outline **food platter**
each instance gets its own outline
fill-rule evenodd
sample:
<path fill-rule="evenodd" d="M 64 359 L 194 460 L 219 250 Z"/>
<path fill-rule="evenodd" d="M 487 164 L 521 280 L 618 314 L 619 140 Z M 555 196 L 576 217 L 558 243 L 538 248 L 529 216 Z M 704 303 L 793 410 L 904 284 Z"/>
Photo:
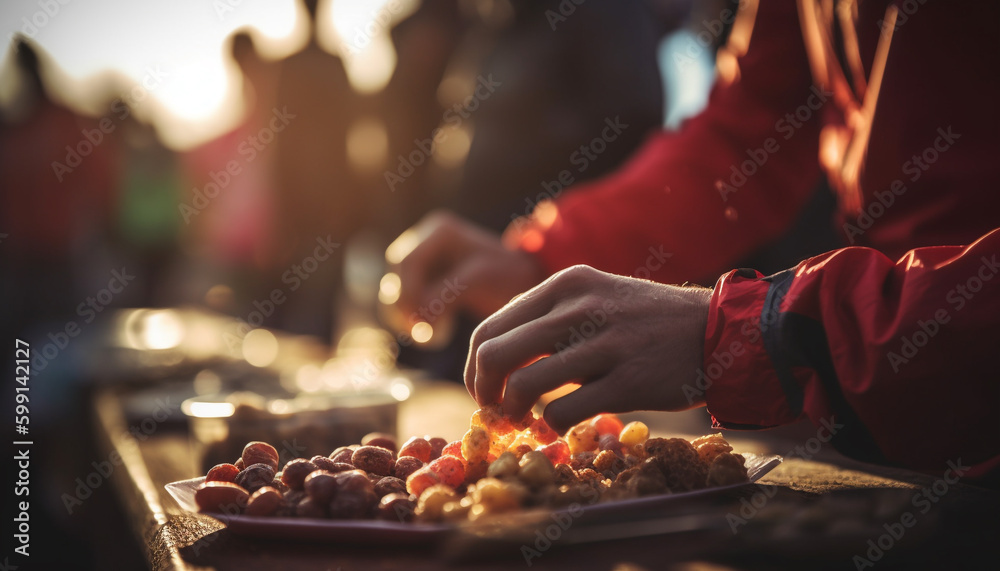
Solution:
<path fill-rule="evenodd" d="M 423 544 L 440 540 L 466 524 L 409 523 L 373 520 L 342 520 L 275 517 L 261 517 L 212 513 L 206 514 L 225 523 L 231 532 L 244 536 L 344 543 L 375 543 L 400 545 Z M 535 510 L 524 515 L 540 520 L 562 515 L 590 520 L 594 518 L 626 520 L 648 518 L 652 513 L 661 515 L 672 506 L 687 502 L 697 502 L 750 485 L 782 463 L 782 457 L 774 455 L 766 456 L 743 453 L 749 482 L 679 493 L 655 495 L 600 503 L 559 510 Z M 200 477 L 166 484 L 165 488 L 183 510 L 198 512 L 194 497 L 196 489 L 206 478 Z"/>

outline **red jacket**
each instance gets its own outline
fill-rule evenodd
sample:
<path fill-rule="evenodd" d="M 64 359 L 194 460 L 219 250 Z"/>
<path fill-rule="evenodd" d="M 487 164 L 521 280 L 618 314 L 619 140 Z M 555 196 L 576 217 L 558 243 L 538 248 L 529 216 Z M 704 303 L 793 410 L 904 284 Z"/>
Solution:
<path fill-rule="evenodd" d="M 705 340 L 705 365 L 698 383 L 718 427 L 761 428 L 789 423 L 805 415 L 821 426 L 837 426 L 831 442 L 845 454 L 863 459 L 944 473 L 948 461 L 979 465 L 972 475 L 1000 465 L 1000 433 L 994 421 L 1000 411 L 1000 375 L 990 356 L 1000 313 L 1000 243 L 996 172 L 1000 53 L 992 42 L 1000 10 L 994 2 L 961 9 L 955 3 L 866 1 L 854 10 L 826 14 L 818 0 L 746 2 L 719 62 L 720 78 L 707 109 L 676 133 L 657 133 L 620 172 L 560 197 L 555 213 L 543 208 L 531 223 L 510 228 L 507 238 L 536 253 L 551 272 L 581 262 L 609 271 L 673 283 L 714 275 L 781 234 L 802 207 L 823 167 L 840 199 L 839 227 L 849 247 L 804 261 L 796 267 L 767 278 L 747 269 L 728 273 L 716 282 Z"/>

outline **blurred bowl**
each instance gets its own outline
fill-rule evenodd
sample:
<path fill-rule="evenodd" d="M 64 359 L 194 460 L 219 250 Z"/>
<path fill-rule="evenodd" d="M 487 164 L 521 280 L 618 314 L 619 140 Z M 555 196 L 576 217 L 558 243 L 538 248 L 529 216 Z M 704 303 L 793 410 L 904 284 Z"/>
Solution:
<path fill-rule="evenodd" d="M 359 443 L 363 436 L 371 432 L 396 433 L 399 403 L 408 398 L 412 390 L 411 382 L 403 377 L 396 377 L 376 390 L 357 391 L 262 394 L 258 392 L 242 391 L 193 397 L 182 402 L 182 410 L 189 420 L 194 450 L 205 471 L 217 464 L 236 461 L 248 441 L 262 441 L 272 444 L 278 451 L 282 465 L 293 458 L 327 455 L 339 446 Z"/>

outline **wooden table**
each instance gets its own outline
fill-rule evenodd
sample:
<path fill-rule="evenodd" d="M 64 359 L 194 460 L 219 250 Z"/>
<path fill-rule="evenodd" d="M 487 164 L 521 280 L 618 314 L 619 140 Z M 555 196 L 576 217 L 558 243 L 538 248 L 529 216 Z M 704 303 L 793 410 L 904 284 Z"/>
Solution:
<path fill-rule="evenodd" d="M 804 447 L 795 453 L 795 441 L 805 446 L 816 429 L 803 425 L 790 432 L 736 435 L 737 450 L 784 454 L 787 460 L 756 485 L 736 493 L 677 507 L 667 514 L 645 514 L 642 522 L 609 522 L 603 527 L 573 526 L 546 551 L 531 561 L 531 567 L 628 571 L 663 569 L 852 569 L 979 568 L 978 561 L 991 561 L 999 533 L 1000 494 L 961 483 L 949 485 L 940 497 L 932 490 L 937 477 L 849 462 L 827 448 Z M 166 483 L 199 475 L 190 451 L 189 437 L 181 431 L 160 430 L 141 442 L 129 435 L 120 392 L 112 388 L 97 392 L 94 399 L 100 446 L 122 455 L 123 467 L 111 476 L 138 542 L 144 547 L 151 569 L 269 569 L 319 570 L 436 569 L 447 567 L 494 569 L 527 567 L 520 543 L 461 536 L 438 547 L 409 548 L 316 544 L 249 539 L 233 534 L 212 517 L 183 512 L 162 488 Z M 452 439 L 463 434 L 474 406 L 459 384 L 423 381 L 400 410 L 399 431 L 402 435 L 434 433 Z M 705 432 L 692 415 L 642 414 L 656 435 Z M 926 486 L 936 501 L 920 498 Z"/>

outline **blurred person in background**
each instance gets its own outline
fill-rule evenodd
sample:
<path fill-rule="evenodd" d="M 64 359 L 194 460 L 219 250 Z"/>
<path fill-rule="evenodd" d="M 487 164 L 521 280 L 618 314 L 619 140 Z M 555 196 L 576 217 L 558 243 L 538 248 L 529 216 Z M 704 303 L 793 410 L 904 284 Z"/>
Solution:
<path fill-rule="evenodd" d="M 363 191 L 348 161 L 346 142 L 348 127 L 359 109 L 359 99 L 348 80 L 342 59 L 325 51 L 316 40 L 318 0 L 305 0 L 313 32 L 305 48 L 281 61 L 275 105 L 290 114 L 288 125 L 276 138 L 274 153 L 276 197 L 275 203 L 276 221 L 274 239 L 276 258 L 269 280 L 271 287 L 289 290 L 298 283 L 294 293 L 278 309 L 274 326 L 291 332 L 316 335 L 329 340 L 335 324 L 334 302 L 343 288 L 343 248 L 338 246 L 313 270 L 289 280 L 286 272 L 312 254 L 320 241 L 342 244 L 373 220 L 371 195 Z"/>
<path fill-rule="evenodd" d="M 484 316 L 504 307 L 480 325 L 472 341 L 464 380 L 480 404 L 501 401 L 509 414 L 523 413 L 545 392 L 575 381 L 582 387 L 546 406 L 545 417 L 557 430 L 596 413 L 641 409 L 678 410 L 707 405 L 716 427 L 760 430 L 804 419 L 837 422 L 831 443 L 842 453 L 861 460 L 938 471 L 957 457 L 975 467 L 969 477 L 996 477 L 1000 437 L 991 425 L 1000 397 L 989 357 L 996 317 L 1000 312 L 997 215 L 992 158 L 996 153 L 997 56 L 986 25 L 997 20 L 996 5 L 971 4 L 966 11 L 943 5 L 887 2 L 788 2 L 743 2 L 727 46 L 718 56 L 718 81 L 707 109 L 675 134 L 657 134 L 618 172 L 536 209 L 530 222 L 511 226 L 503 242 L 492 233 L 449 215 L 433 215 L 416 231 L 425 238 L 400 264 L 402 310 L 420 307 L 445 278 L 468 285 L 457 304 Z M 846 248 L 818 256 L 769 277 L 750 270 L 731 270 L 716 281 L 715 290 L 659 285 L 687 280 L 710 282 L 745 255 L 780 235 L 806 203 L 822 167 L 829 176 L 839 204 L 838 221 Z"/>
<path fill-rule="evenodd" d="M 178 297 L 189 302 L 203 302 L 212 309 L 244 318 L 253 309 L 251 300 L 267 298 L 273 281 L 268 273 L 278 266 L 274 234 L 278 218 L 274 207 L 278 199 L 274 147 L 284 131 L 272 134 L 271 144 L 264 147 L 259 140 L 261 129 L 269 129 L 277 103 L 277 86 L 281 63 L 264 60 L 257 51 L 248 32 L 237 32 L 230 40 L 229 51 L 242 76 L 242 94 L 246 111 L 240 124 L 226 133 L 181 154 L 186 188 L 181 214 L 174 208 L 172 213 L 182 221 L 182 246 L 190 255 L 190 264 L 171 277 L 170 286 Z M 213 198 L 207 198 L 206 190 L 221 188 Z M 270 315 L 270 327 L 278 316 Z M 226 166 L 234 163 L 238 168 L 230 170 Z"/>
<path fill-rule="evenodd" d="M 43 80 L 50 57 L 31 41 L 18 38 L 12 44 L 15 55 L 16 93 L 4 108 L 0 124 L 0 328 L 5 343 L 13 347 L 15 338 L 31 342 L 30 409 L 31 440 L 45 446 L 31 450 L 30 495 L 17 499 L 30 501 L 31 561 L 41 568 L 133 568 L 143 565 L 143 557 L 134 543 L 120 540 L 130 534 L 110 485 L 93 491 L 71 513 L 60 500 L 60 495 L 80 485 L 73 479 L 94 469 L 90 463 L 102 455 L 93 443 L 91 409 L 80 405 L 85 390 L 80 377 L 84 343 L 70 340 L 66 324 L 75 323 L 77 335 L 95 329 L 96 311 L 80 303 L 108 286 L 109 272 L 120 270 L 112 256 L 123 211 L 124 145 L 118 132 L 101 132 L 101 118 L 82 117 L 55 99 Z M 140 299 L 139 286 L 130 284 L 111 303 L 116 306 Z M 15 390 L 0 396 L 0 404 L 13 418 Z M 15 488 L 16 468 L 5 471 L 10 490 Z M 40 549 L 40 542 L 58 545 L 59 549 Z M 7 444 L 8 458 L 20 453 Z M 4 530 L 16 533 L 10 519 Z"/>
<path fill-rule="evenodd" d="M 468 122 L 473 134 L 455 202 L 455 210 L 473 222 L 499 231 L 519 215 L 525 215 L 541 197 L 558 196 L 570 180 L 589 180 L 607 173 L 630 155 L 650 132 L 663 124 L 664 97 L 656 58 L 656 47 L 661 31 L 646 4 L 639 0 L 589 2 L 562 16 L 558 2 L 516 1 L 510 2 L 510 13 L 483 19 L 471 33 L 476 40 L 493 37 L 474 78 L 466 79 L 477 87 L 470 94 L 476 99 L 462 114 L 448 116 L 458 123 Z"/>
<path fill-rule="evenodd" d="M 657 59 L 657 46 L 661 37 L 682 25 L 690 8 L 690 1 L 600 1 L 573 6 L 571 14 L 559 1 L 531 2 L 426 3 L 392 32 L 401 58 L 385 95 L 395 109 L 409 111 L 422 100 L 427 112 L 411 114 L 410 123 L 396 120 L 397 111 L 387 109 L 391 134 L 388 211 L 399 212 L 407 226 L 434 207 L 448 206 L 474 222 L 496 231 L 529 212 L 539 201 L 555 198 L 574 183 L 595 179 L 610 172 L 640 146 L 646 136 L 663 125 L 664 93 Z M 448 138 L 471 137 L 467 153 L 450 179 L 432 166 L 415 166 L 407 177 L 394 177 L 405 168 L 396 164 L 416 149 L 416 141 L 428 140 L 438 127 L 444 129 L 434 153 L 453 155 Z M 463 342 L 476 323 L 462 317 L 450 344 L 440 352 L 404 348 L 401 360 L 448 378 L 457 378 L 466 349 Z M 442 29 L 432 42 L 427 30 Z M 428 117 L 421 125 L 411 123 L 415 117 Z M 397 224 L 395 234 L 407 227 Z"/>
<path fill-rule="evenodd" d="M 101 277 L 92 266 L 106 238 L 106 231 L 116 214 L 119 165 L 119 142 L 111 137 L 94 146 L 83 134 L 98 129 L 98 121 L 80 116 L 51 98 L 43 83 L 40 57 L 35 46 L 24 40 L 14 42 L 18 90 L 13 103 L 5 109 L 0 124 L 0 204 L 0 231 L 3 241 L 19 247 L 0 247 L 0 254 L 5 270 L 0 279 L 5 324 L 18 331 L 28 324 L 73 313 L 77 307 L 70 304 Z"/>

